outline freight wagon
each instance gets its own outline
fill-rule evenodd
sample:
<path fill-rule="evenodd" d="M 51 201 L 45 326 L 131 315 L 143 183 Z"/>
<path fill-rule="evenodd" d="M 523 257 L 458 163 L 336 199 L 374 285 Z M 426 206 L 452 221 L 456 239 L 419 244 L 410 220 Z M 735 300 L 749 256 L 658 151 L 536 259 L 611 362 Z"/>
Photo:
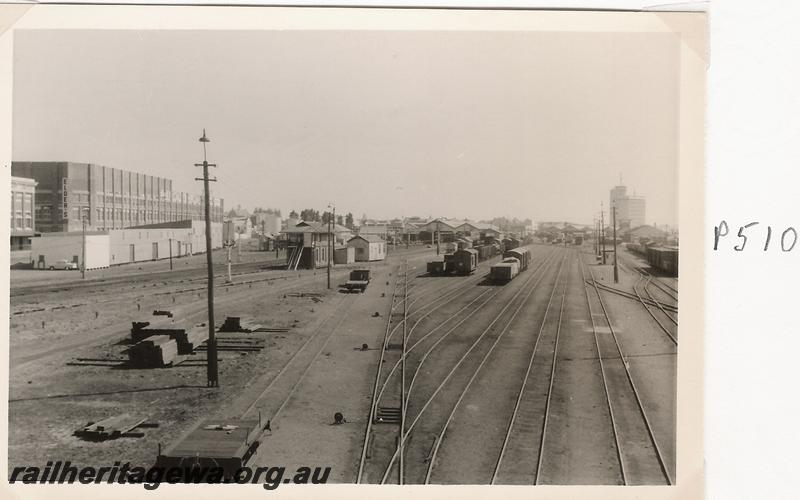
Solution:
<path fill-rule="evenodd" d="M 678 248 L 658 247 L 647 247 L 646 255 L 648 264 L 653 268 L 658 270 L 669 276 L 678 276 Z"/>
<path fill-rule="evenodd" d="M 505 250 L 515 249 L 516 248 L 520 246 L 520 242 L 518 239 L 514 238 L 507 238 L 502 240 L 503 246 Z"/>
<path fill-rule="evenodd" d="M 426 268 L 428 273 L 432 275 L 441 275 L 445 273 L 445 261 L 432 261 L 428 262 Z"/>
<path fill-rule="evenodd" d="M 446 272 L 461 275 L 469 275 L 477 269 L 478 257 L 478 253 L 475 249 L 469 248 L 467 249 L 460 249 L 450 255 L 445 255 Z"/>
<path fill-rule="evenodd" d="M 480 261 L 484 261 L 489 259 L 493 257 L 497 254 L 497 248 L 493 245 L 481 245 L 473 247 L 478 253 L 478 257 Z"/>
<path fill-rule="evenodd" d="M 500 263 L 493 265 L 490 269 L 490 281 L 497 283 L 506 283 L 512 280 L 519 272 L 519 261 L 514 258 L 505 258 Z"/>
<path fill-rule="evenodd" d="M 503 254 L 503 258 L 514 258 L 518 260 L 519 264 L 519 272 L 522 272 L 527 269 L 531 261 L 532 255 L 530 247 L 526 247 L 512 248 L 514 249 L 506 250 Z"/>

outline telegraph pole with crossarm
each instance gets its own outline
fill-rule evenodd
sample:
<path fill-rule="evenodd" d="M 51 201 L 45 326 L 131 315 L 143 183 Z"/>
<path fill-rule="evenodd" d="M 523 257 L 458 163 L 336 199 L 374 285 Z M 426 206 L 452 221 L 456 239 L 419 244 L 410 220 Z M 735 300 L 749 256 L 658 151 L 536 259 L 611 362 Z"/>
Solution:
<path fill-rule="evenodd" d="M 206 143 L 211 141 L 206 136 L 205 128 L 203 131 L 203 135 L 199 140 L 203 145 L 204 158 L 203 163 L 195 164 L 196 167 L 203 167 L 203 177 L 194 179 L 204 181 L 205 232 L 207 265 L 207 280 L 208 288 L 207 292 L 208 302 L 208 328 L 207 353 L 207 387 L 219 387 L 217 349 L 215 334 L 214 303 L 214 283 L 212 251 L 210 205 L 210 196 L 209 183 L 217 180 L 209 178 L 208 166 L 217 167 L 217 165 L 208 163 L 206 153 Z"/>

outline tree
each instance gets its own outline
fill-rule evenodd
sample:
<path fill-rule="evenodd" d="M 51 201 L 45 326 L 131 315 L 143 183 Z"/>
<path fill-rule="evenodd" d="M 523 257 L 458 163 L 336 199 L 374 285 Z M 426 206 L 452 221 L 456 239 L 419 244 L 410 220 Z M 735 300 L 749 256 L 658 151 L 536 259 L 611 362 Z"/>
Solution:
<path fill-rule="evenodd" d="M 295 219 L 299 218 L 299 214 L 293 209 L 290 211 L 289 218 Z"/>
<path fill-rule="evenodd" d="M 321 217 L 320 213 L 316 210 L 308 208 L 310 209 L 305 209 L 301 210 L 300 214 L 300 218 L 305 221 L 313 222 L 317 222 L 321 221 Z"/>
<path fill-rule="evenodd" d="M 336 224 L 343 226 L 344 224 L 344 219 L 342 215 L 337 215 L 336 219 Z"/>
<path fill-rule="evenodd" d="M 351 213 L 347 213 L 346 215 L 345 222 L 345 226 L 350 229 L 354 229 L 354 221 L 353 214 Z"/>

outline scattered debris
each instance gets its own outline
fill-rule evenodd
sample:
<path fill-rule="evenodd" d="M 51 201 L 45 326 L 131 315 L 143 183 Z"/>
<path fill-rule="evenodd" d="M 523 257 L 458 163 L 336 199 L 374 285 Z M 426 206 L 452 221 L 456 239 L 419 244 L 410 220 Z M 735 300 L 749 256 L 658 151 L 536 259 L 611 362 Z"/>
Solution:
<path fill-rule="evenodd" d="M 334 424 L 339 425 L 347 422 L 342 413 L 337 411 L 334 415 Z"/>
<path fill-rule="evenodd" d="M 381 316 L 379 312 L 374 312 L 372 316 L 373 317 L 379 317 Z"/>
<path fill-rule="evenodd" d="M 361 347 L 362 352 L 363 351 L 367 351 L 369 348 L 368 344 L 367 343 L 363 343 Z"/>
<path fill-rule="evenodd" d="M 162 310 L 154 310 L 153 312 L 153 316 L 166 316 L 170 318 L 172 318 L 174 314 L 170 311 Z"/>
<path fill-rule="evenodd" d="M 145 433 L 135 431 L 139 428 L 158 427 L 158 423 L 135 417 L 126 413 L 104 419 L 98 422 L 90 422 L 83 428 L 75 431 L 74 435 L 83 439 L 93 441 L 104 441 L 110 439 L 116 439 L 120 437 L 143 437 Z"/>

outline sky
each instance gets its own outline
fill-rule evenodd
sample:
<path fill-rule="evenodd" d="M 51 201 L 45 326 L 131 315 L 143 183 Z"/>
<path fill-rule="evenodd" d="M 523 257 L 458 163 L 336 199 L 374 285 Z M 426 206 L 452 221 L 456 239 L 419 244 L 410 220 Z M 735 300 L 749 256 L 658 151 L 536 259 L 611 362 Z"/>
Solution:
<path fill-rule="evenodd" d="M 679 45 L 677 37 L 668 33 L 361 31 L 71 31 L 19 30 L 14 40 L 13 159 L 20 161 L 70 161 L 95 163 L 173 179 L 173 189 L 201 193 L 196 164 L 202 161 L 201 131 L 208 131 L 208 160 L 217 164 L 211 196 L 223 197 L 226 207 L 280 207 L 285 217 L 291 209 L 336 207 L 337 213 L 352 212 L 356 217 L 439 216 L 480 220 L 500 216 L 590 223 L 621 177 L 629 192 L 647 197 L 647 223 L 677 224 Z"/>

